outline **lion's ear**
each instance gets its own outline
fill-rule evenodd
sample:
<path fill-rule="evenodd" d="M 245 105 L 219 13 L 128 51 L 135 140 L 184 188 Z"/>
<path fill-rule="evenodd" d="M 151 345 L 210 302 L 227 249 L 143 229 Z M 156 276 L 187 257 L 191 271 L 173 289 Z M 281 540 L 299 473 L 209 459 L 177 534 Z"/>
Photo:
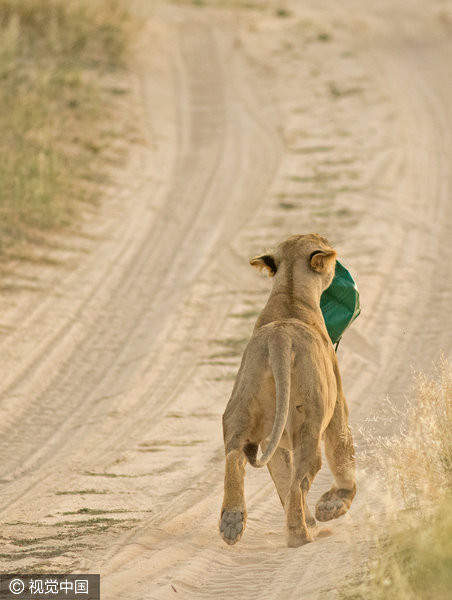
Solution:
<path fill-rule="evenodd" d="M 319 273 L 323 272 L 330 261 L 335 260 L 336 256 L 336 251 L 332 250 L 317 250 L 311 253 L 310 258 L 310 262 L 311 268 L 315 271 Z"/>
<path fill-rule="evenodd" d="M 257 268 L 261 270 L 264 269 L 268 272 L 269 276 L 274 276 L 277 270 L 276 263 L 274 257 L 270 254 L 267 254 L 259 256 L 250 259 L 250 265 Z"/>

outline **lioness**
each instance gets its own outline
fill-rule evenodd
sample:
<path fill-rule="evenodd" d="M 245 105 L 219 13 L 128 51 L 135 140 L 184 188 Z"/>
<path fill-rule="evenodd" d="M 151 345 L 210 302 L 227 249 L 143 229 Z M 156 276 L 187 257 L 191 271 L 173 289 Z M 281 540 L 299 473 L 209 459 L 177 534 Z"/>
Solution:
<path fill-rule="evenodd" d="M 245 466 L 248 460 L 254 468 L 267 465 L 286 513 L 286 538 L 288 547 L 297 547 L 314 540 L 307 527 L 316 523 L 306 503 L 306 496 L 314 478 L 321 466 L 320 440 L 324 436 L 326 456 L 336 482 L 316 503 L 316 519 L 326 521 L 343 515 L 349 508 L 356 492 L 353 439 L 348 426 L 348 411 L 334 349 L 327 332 L 320 306 L 321 295 L 332 281 L 335 271 L 336 253 L 326 239 L 317 234 L 291 236 L 280 244 L 274 252 L 251 258 L 250 265 L 267 270 L 273 278 L 273 285 L 267 304 L 258 318 L 251 338 L 244 353 L 231 396 L 223 416 L 223 429 L 226 459 L 224 493 L 220 522 L 220 534 L 226 543 L 235 544 L 243 535 L 247 516 L 244 493 Z M 257 458 L 259 444 L 264 453 Z"/>

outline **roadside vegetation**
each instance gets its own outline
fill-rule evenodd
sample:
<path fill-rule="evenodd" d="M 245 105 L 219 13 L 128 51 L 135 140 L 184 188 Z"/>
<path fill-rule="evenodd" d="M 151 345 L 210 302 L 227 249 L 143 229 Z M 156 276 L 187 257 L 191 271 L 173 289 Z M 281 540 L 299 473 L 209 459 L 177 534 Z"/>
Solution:
<path fill-rule="evenodd" d="M 111 117 L 110 98 L 105 91 L 105 78 L 123 67 L 130 34 L 130 19 L 119 1 L 111 0 L 0 0 L 0 255 L 5 255 L 20 244 L 39 241 L 42 230 L 65 226 L 71 222 L 81 202 L 92 201 L 98 191 L 97 186 L 102 178 L 102 152 L 110 143 L 107 122 Z"/>
<path fill-rule="evenodd" d="M 375 553 L 371 556 L 367 572 L 363 576 L 364 582 L 343 589 L 340 596 L 345 600 L 381 600 L 390 598 L 396 600 L 442 600 L 450 597 L 452 584 L 452 367 L 444 358 L 433 381 L 423 376 L 418 377 L 415 397 L 399 416 L 406 424 L 398 435 L 390 439 L 374 438 L 370 440 L 373 451 L 373 464 L 378 463 L 381 482 L 386 484 L 389 500 L 388 514 L 383 522 L 379 522 Z"/>

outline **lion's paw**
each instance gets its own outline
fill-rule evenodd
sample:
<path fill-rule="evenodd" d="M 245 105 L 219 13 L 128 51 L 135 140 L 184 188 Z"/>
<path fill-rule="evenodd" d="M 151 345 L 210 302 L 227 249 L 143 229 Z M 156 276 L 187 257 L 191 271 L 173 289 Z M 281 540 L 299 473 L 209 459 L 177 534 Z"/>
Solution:
<path fill-rule="evenodd" d="M 348 497 L 350 493 L 346 490 L 338 490 L 336 491 L 329 491 L 322 495 L 316 505 L 316 519 L 323 522 L 337 518 L 346 513 L 350 507 L 352 498 Z"/>
<path fill-rule="evenodd" d="M 220 525 L 220 533 L 223 539 L 227 544 L 232 545 L 239 541 L 243 534 L 245 526 L 245 516 L 243 512 L 237 511 L 229 511 L 225 510 L 221 516 Z"/>

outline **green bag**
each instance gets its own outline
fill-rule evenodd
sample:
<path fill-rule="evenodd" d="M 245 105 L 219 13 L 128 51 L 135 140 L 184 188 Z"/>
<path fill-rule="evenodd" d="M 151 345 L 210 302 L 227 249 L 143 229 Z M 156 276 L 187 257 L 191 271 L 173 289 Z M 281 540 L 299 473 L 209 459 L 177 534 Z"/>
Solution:
<path fill-rule="evenodd" d="M 359 299 L 359 293 L 354 280 L 347 269 L 338 261 L 336 261 L 335 275 L 331 284 L 323 293 L 321 297 L 320 305 L 328 332 L 333 344 L 339 343 L 343 333 L 358 316 L 361 311 Z"/>

